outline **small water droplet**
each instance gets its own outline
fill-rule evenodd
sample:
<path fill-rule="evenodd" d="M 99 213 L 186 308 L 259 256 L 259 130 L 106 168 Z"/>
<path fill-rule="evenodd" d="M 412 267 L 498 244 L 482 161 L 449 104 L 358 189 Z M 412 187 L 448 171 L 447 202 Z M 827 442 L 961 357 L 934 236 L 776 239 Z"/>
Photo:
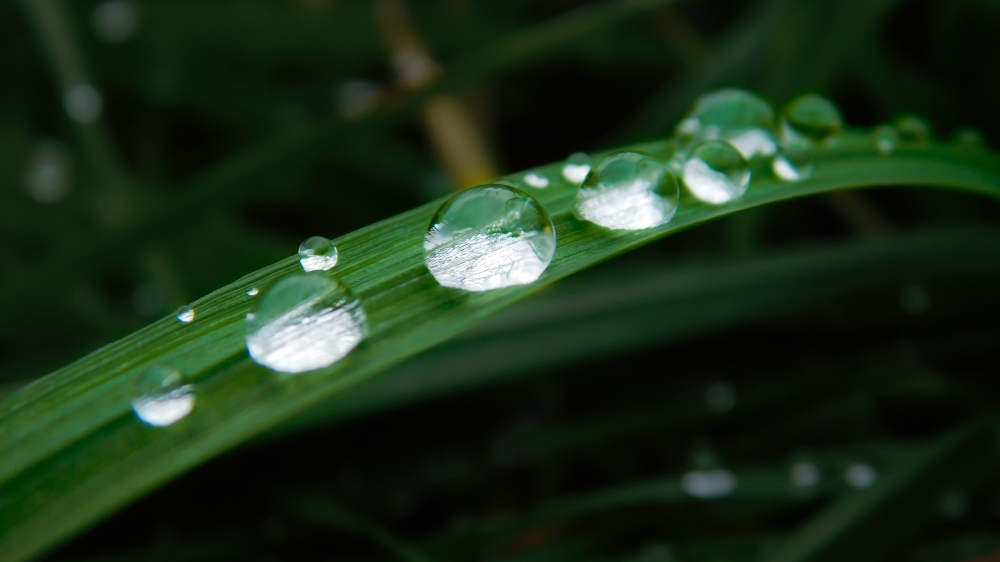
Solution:
<path fill-rule="evenodd" d="M 899 142 L 899 133 L 895 128 L 887 125 L 882 125 L 874 128 L 873 135 L 877 151 L 884 155 L 888 155 L 894 152 Z"/>
<path fill-rule="evenodd" d="M 876 483 L 878 476 L 877 471 L 870 465 L 863 463 L 852 463 L 846 469 L 844 475 L 845 481 L 851 486 L 858 489 L 863 489 L 871 487 Z"/>
<path fill-rule="evenodd" d="M 931 302 L 930 296 L 926 289 L 918 285 L 911 285 L 903 288 L 899 294 L 899 304 L 902 310 L 912 315 L 919 315 L 924 313 L 930 308 Z"/>
<path fill-rule="evenodd" d="M 314 236 L 307 239 L 300 244 L 298 251 L 300 258 L 300 263 L 304 271 L 308 272 L 313 271 L 325 271 L 331 269 L 337 264 L 338 258 L 338 251 L 334 244 L 328 239 L 318 236 Z"/>
<path fill-rule="evenodd" d="M 724 381 L 720 381 L 712 384 L 706 389 L 705 396 L 706 405 L 712 411 L 718 413 L 722 413 L 730 411 L 735 405 L 737 396 L 735 388 L 729 383 Z"/>
<path fill-rule="evenodd" d="M 556 239 L 554 227 L 548 214 L 539 202 L 521 190 L 503 185 L 489 184 L 464 190 L 445 201 L 433 217 L 425 238 L 425 263 L 429 271 L 442 286 L 474 291 L 484 291 L 531 283 L 538 279 L 550 263 L 555 251 Z"/>
<path fill-rule="evenodd" d="M 63 98 L 64 109 L 72 120 L 82 124 L 94 123 L 101 115 L 103 110 L 103 98 L 96 88 L 89 84 L 77 84 L 67 89 Z"/>
<path fill-rule="evenodd" d="M 343 358 L 364 339 L 366 332 L 366 318 L 359 300 L 339 280 L 317 273 L 292 275 L 279 281 L 256 300 L 252 311 L 246 316 L 246 342 L 249 354 L 255 362 L 276 371 L 287 373 L 300 373 L 328 367 Z"/>
<path fill-rule="evenodd" d="M 701 136 L 712 133 L 713 128 L 716 135 L 725 130 L 752 129 L 772 130 L 774 126 L 774 112 L 770 104 L 763 98 L 746 90 L 736 89 L 722 89 L 701 96 L 695 102 L 687 117 L 681 121 L 677 128 L 676 132 L 679 137 L 692 136 Z"/>
<path fill-rule="evenodd" d="M 178 309 L 176 313 L 176 317 L 180 322 L 185 323 L 190 323 L 194 321 L 196 313 L 194 309 L 188 306 L 183 306 Z"/>
<path fill-rule="evenodd" d="M 810 488 L 818 485 L 821 479 L 821 473 L 818 467 L 814 464 L 810 462 L 797 462 L 792 465 L 790 472 L 790 479 L 793 485 L 798 488 Z"/>
<path fill-rule="evenodd" d="M 679 195 L 679 187 L 676 179 L 663 164 L 648 156 L 635 152 L 622 152 L 607 157 L 589 173 L 578 193 L 575 211 L 577 217 L 614 230 L 637 230 L 655 227 L 669 222 L 676 212 Z"/>
<path fill-rule="evenodd" d="M 255 296 L 259 294 L 259 290 L 257 287 L 253 287 L 245 293 L 249 296 Z"/>
<path fill-rule="evenodd" d="M 815 144 L 819 144 L 839 134 L 843 126 L 842 117 L 836 105 L 826 98 L 813 94 L 807 94 L 797 98 L 790 102 L 783 112 L 782 125 L 782 133 L 785 138 L 796 136 Z"/>
<path fill-rule="evenodd" d="M 69 191 L 70 185 L 70 152 L 62 142 L 53 140 L 46 140 L 38 143 L 33 149 L 25 176 L 26 192 L 39 203 L 50 204 L 58 202 L 65 198 Z"/>
<path fill-rule="evenodd" d="M 535 172 L 531 172 L 524 175 L 524 182 L 529 186 L 536 188 L 546 188 L 549 184 L 549 179 L 543 175 Z"/>
<path fill-rule="evenodd" d="M 152 367 L 139 378 L 136 398 L 132 400 L 132 408 L 137 417 L 146 424 L 157 427 L 169 426 L 187 416 L 195 407 L 194 385 L 188 384 L 182 372 L 171 367 L 161 365 Z"/>
<path fill-rule="evenodd" d="M 955 134 L 955 142 L 961 146 L 965 147 L 976 148 L 984 146 L 984 137 L 980 132 L 974 129 L 966 127 L 958 130 Z"/>
<path fill-rule="evenodd" d="M 814 167 L 807 157 L 806 153 L 802 153 L 798 158 L 794 157 L 789 154 L 782 154 L 777 156 L 772 160 L 771 167 L 774 174 L 781 180 L 794 182 L 808 179 L 814 171 Z"/>
<path fill-rule="evenodd" d="M 749 185 L 751 173 L 747 162 L 733 146 L 723 141 L 707 141 L 698 145 L 693 149 L 684 166 L 683 175 L 684 184 L 695 197 L 710 204 L 721 204 L 741 197 Z"/>
<path fill-rule="evenodd" d="M 563 167 L 562 172 L 563 177 L 572 184 L 581 184 L 584 180 L 589 172 L 593 164 L 592 158 L 586 153 L 578 152 L 569 156 Z"/>
<path fill-rule="evenodd" d="M 138 25 L 139 15 L 135 5 L 130 2 L 122 0 L 108 0 L 97 5 L 93 12 L 91 22 L 94 33 L 100 39 L 108 43 L 120 43 L 125 41 L 133 35 Z"/>
<path fill-rule="evenodd" d="M 924 143 L 929 142 L 931 135 L 931 126 L 923 119 L 914 115 L 903 115 L 896 122 L 896 128 L 901 142 L 912 143 Z"/>
<path fill-rule="evenodd" d="M 715 499 L 725 497 L 731 494 L 735 491 L 737 484 L 735 476 L 731 471 L 724 469 L 716 469 L 712 470 L 695 470 L 687 472 L 682 476 L 681 483 L 682 489 L 691 496 L 701 499 Z"/>
<path fill-rule="evenodd" d="M 722 139 L 730 143 L 748 160 L 758 157 L 766 157 L 776 154 L 778 150 L 778 145 L 773 135 L 770 131 L 759 128 L 754 128 L 750 129 L 745 129 L 722 135 Z"/>

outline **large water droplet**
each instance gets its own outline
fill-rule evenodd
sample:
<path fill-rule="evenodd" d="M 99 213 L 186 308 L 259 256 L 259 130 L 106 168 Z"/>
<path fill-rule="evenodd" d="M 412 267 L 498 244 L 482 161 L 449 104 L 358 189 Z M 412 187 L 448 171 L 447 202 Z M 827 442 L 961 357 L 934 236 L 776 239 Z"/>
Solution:
<path fill-rule="evenodd" d="M 279 372 L 298 373 L 320 369 L 331 365 L 344 357 L 364 339 L 366 331 L 366 317 L 358 299 L 339 281 L 321 274 L 295 274 L 283 279 L 270 288 L 258 299 L 246 319 L 246 343 L 251 358 L 259 364 Z"/>
<path fill-rule="evenodd" d="M 782 135 L 787 138 L 796 136 L 818 144 L 836 135 L 841 131 L 843 124 L 841 114 L 835 105 L 824 97 L 813 94 L 807 94 L 797 98 L 790 102 L 783 112 L 782 125 Z"/>
<path fill-rule="evenodd" d="M 556 237 L 554 227 L 546 211 L 539 202 L 521 190 L 503 185 L 490 184 L 468 189 L 449 198 L 434 215 L 425 238 L 425 262 L 429 271 L 442 286 L 473 291 L 484 291 L 531 283 L 538 279 L 551 261 L 556 247 Z"/>
<path fill-rule="evenodd" d="M 592 158 L 586 153 L 578 152 L 569 156 L 563 167 L 562 172 L 563 177 L 568 181 L 574 184 L 579 184 L 583 182 L 590 170 L 593 164 Z"/>
<path fill-rule="evenodd" d="M 676 178 L 665 166 L 653 158 L 637 152 L 622 152 L 606 158 L 590 172 L 578 193 L 575 213 L 580 218 L 610 229 L 619 230 L 637 230 L 655 227 L 670 221 L 677 209 L 679 190 Z"/>
<path fill-rule="evenodd" d="M 713 204 L 722 204 L 742 196 L 749 185 L 751 175 L 748 163 L 732 145 L 723 141 L 708 141 L 700 144 L 692 150 L 684 166 L 683 175 L 684 184 L 693 195 L 703 201 Z"/>
<path fill-rule="evenodd" d="M 334 244 L 328 239 L 318 236 L 313 236 L 302 242 L 298 250 L 300 264 L 305 271 L 325 271 L 331 269 L 337 264 L 338 258 L 338 251 Z"/>
<path fill-rule="evenodd" d="M 901 142 L 912 143 L 924 143 L 929 142 L 931 135 L 931 126 L 923 119 L 914 115 L 903 115 L 896 122 L 896 128 Z"/>
<path fill-rule="evenodd" d="M 682 477 L 681 484 L 684 491 L 694 497 L 702 499 L 715 499 L 727 496 L 735 491 L 737 484 L 735 476 L 731 471 L 724 469 L 716 469 L 714 470 L 696 470 L 685 473 Z"/>
<path fill-rule="evenodd" d="M 139 380 L 136 398 L 132 400 L 132 409 L 140 420 L 151 426 L 162 427 L 170 425 L 185 417 L 193 410 L 195 402 L 194 386 L 188 383 L 180 371 L 171 367 L 161 365 L 152 367 L 142 375 Z"/>
<path fill-rule="evenodd" d="M 178 309 L 176 313 L 176 317 L 180 322 L 185 323 L 190 323 L 194 321 L 196 313 L 194 309 L 188 306 L 183 306 Z"/>
<path fill-rule="evenodd" d="M 685 119 L 679 124 L 676 133 L 680 137 L 704 134 L 713 128 L 718 132 L 737 129 L 756 129 L 772 130 L 774 126 L 774 112 L 770 104 L 763 98 L 745 90 L 737 89 L 723 89 L 700 96 Z"/>
<path fill-rule="evenodd" d="M 899 134 L 895 128 L 887 125 L 882 125 L 875 128 L 872 133 L 877 151 L 884 155 L 888 155 L 895 151 L 899 141 Z"/>

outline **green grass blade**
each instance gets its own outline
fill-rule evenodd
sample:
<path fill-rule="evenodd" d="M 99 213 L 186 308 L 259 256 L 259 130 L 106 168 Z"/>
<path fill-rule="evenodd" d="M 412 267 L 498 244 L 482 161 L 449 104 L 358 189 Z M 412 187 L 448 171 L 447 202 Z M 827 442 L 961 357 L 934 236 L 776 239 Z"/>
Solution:
<path fill-rule="evenodd" d="M 199 318 L 188 326 L 168 317 L 41 380 L 0 402 L 0 558 L 15 562 L 37 555 L 158 485 L 375 374 L 457 334 L 490 315 L 571 274 L 669 234 L 746 208 L 837 189 L 886 185 L 922 185 L 954 188 L 1000 196 L 1000 159 L 988 153 L 940 145 L 902 148 L 889 158 L 876 153 L 867 134 L 844 133 L 835 146 L 817 155 L 815 176 L 795 184 L 779 182 L 759 168 L 751 188 L 741 201 L 718 207 L 697 204 L 687 198 L 670 224 L 647 231 L 615 233 L 579 221 L 572 216 L 576 188 L 560 181 L 535 193 L 553 217 L 559 241 L 555 259 L 540 280 L 532 285 L 482 293 L 465 293 L 440 287 L 423 267 L 422 239 L 437 203 L 429 204 L 337 239 L 342 264 L 332 271 L 360 297 L 368 314 L 370 336 L 364 344 L 334 367 L 290 378 L 279 377 L 246 358 L 243 319 L 251 302 L 244 292 L 254 286 L 262 288 L 301 268 L 292 257 L 250 275 L 193 303 Z M 153 363 L 169 363 L 187 372 L 198 386 L 198 406 L 192 415 L 168 429 L 154 430 L 136 420 L 129 407 L 137 377 Z M 670 156 L 672 144 L 668 140 L 639 147 L 659 157 Z M 561 163 L 540 168 L 547 176 L 558 179 Z"/>

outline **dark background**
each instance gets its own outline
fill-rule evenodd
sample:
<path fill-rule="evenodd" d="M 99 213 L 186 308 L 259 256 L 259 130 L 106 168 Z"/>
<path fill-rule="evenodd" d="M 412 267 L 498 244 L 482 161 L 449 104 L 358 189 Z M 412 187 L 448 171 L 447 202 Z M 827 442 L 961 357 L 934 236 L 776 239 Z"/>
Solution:
<path fill-rule="evenodd" d="M 687 231 L 582 274 L 579 287 L 609 286 L 653 263 L 732 282 L 714 293 L 675 297 L 685 316 L 650 311 L 641 322 L 679 328 L 587 358 L 503 377 L 493 384 L 282 433 L 227 454 L 149 496 L 51 555 L 50 560 L 374 560 L 398 556 L 351 523 L 331 523 L 295 503 L 302 494 L 351 511 L 443 560 L 758 560 L 850 491 L 840 474 L 854 462 L 892 473 L 897 451 L 917 450 L 953 428 L 996 409 L 1000 263 L 968 250 L 996 244 L 996 202 L 947 191 L 883 189 L 774 205 Z M 299 241 L 316 233 L 333 238 L 446 194 L 462 184 L 428 140 L 432 130 L 418 107 L 397 109 L 414 92 L 392 72 L 391 46 L 370 2 L 325 0 L 229 2 L 22 2 L 0 3 L 0 392 L 5 394 L 245 274 L 293 253 Z M 451 94 L 477 129 L 498 172 L 505 173 L 642 139 L 666 137 L 697 95 L 721 87 L 748 87 L 780 106 L 802 92 L 820 92 L 837 103 L 850 127 L 868 128 L 910 112 L 926 119 L 942 142 L 971 125 L 991 148 L 1000 136 L 1000 3 L 989 0 L 765 0 L 753 2 L 694 0 L 651 10 L 563 41 L 500 71 L 477 74 Z M 635 502 L 528 526 L 491 541 L 432 542 L 464 522 L 502 518 L 555 498 L 605 491 L 702 467 L 763 467 L 780 476 L 800 458 L 818 458 L 831 489 L 804 499 L 783 492 L 710 501 Z M 1000 473 L 992 473 L 944 497 L 939 515 L 884 532 L 885 540 L 852 538 L 852 559 L 979 560 L 1000 550 Z M 448 78 L 468 70 L 482 49 L 588 6 L 585 1 L 409 1 L 408 22 Z M 713 310 L 770 299 L 740 279 L 743 266 L 773 271 L 778 257 L 883 249 L 910 265 L 877 264 L 846 272 L 841 288 L 755 307 L 753 313 L 711 316 Z M 97 120 L 67 116 L 65 93 L 82 80 L 94 85 L 104 102 Z M 301 134 L 354 120 L 352 150 Z M 348 103 L 359 86 L 379 93 L 367 115 L 357 120 Z M 928 240 L 931 258 L 905 257 L 907 240 Z M 777 296 L 806 281 L 778 280 L 767 287 Z M 689 317 L 716 318 L 696 326 Z"/>

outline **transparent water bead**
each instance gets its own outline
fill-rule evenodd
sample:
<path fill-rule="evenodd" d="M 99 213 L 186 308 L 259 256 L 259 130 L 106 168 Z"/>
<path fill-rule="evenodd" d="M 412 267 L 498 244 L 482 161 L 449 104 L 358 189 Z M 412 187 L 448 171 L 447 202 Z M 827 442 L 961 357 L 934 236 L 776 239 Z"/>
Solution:
<path fill-rule="evenodd" d="M 246 294 L 251 297 L 255 296 L 259 294 L 259 290 L 257 287 L 253 287 L 247 291 Z"/>
<path fill-rule="evenodd" d="M 749 165 L 742 155 L 729 143 L 722 141 L 707 141 L 698 145 L 693 149 L 684 165 L 683 174 L 683 182 L 690 192 L 699 199 L 710 204 L 721 204 L 741 197 L 749 185 L 751 173 Z"/>
<path fill-rule="evenodd" d="M 182 306 L 177 310 L 176 315 L 177 320 L 183 323 L 190 323 L 194 321 L 196 314 L 194 309 L 188 306 Z"/>
<path fill-rule="evenodd" d="M 819 144 L 839 134 L 843 126 L 843 121 L 839 110 L 829 99 L 813 94 L 807 94 L 797 98 L 790 102 L 783 112 L 782 125 L 782 132 L 784 137 L 795 136 Z"/>
<path fill-rule="evenodd" d="M 731 471 L 724 469 L 715 469 L 713 470 L 696 470 L 687 472 L 682 476 L 681 483 L 682 489 L 691 496 L 701 499 L 715 499 L 725 497 L 733 493 L 737 485 L 736 477 Z"/>
<path fill-rule="evenodd" d="M 697 99 L 686 117 L 681 121 L 676 130 L 676 135 L 682 138 L 703 135 L 715 131 L 716 136 L 725 130 L 746 129 L 755 129 L 772 130 L 774 126 L 774 112 L 770 104 L 761 97 L 743 89 L 723 89 L 703 95 Z"/>
<path fill-rule="evenodd" d="M 574 184 L 578 184 L 582 183 L 590 171 L 593 164 L 592 158 L 587 153 L 578 152 L 569 156 L 563 167 L 562 172 L 563 177 L 568 181 Z"/>
<path fill-rule="evenodd" d="M 534 172 L 525 174 L 523 180 L 526 185 L 536 188 L 545 188 L 550 184 L 549 179 L 544 175 Z"/>
<path fill-rule="evenodd" d="M 899 142 L 899 134 L 895 128 L 887 125 L 881 125 L 874 129 L 872 135 L 873 135 L 876 149 L 879 153 L 886 155 L 892 154 L 895 150 Z"/>
<path fill-rule="evenodd" d="M 575 213 L 579 218 L 613 230 L 637 230 L 655 227 L 670 221 L 677 210 L 679 191 L 677 180 L 667 167 L 651 157 L 635 152 L 623 152 L 607 157 L 589 173 L 578 193 Z"/>
<path fill-rule="evenodd" d="M 773 135 L 769 130 L 758 128 L 740 130 L 723 134 L 720 140 L 724 140 L 732 145 L 748 160 L 758 157 L 772 156 L 778 152 L 778 144 Z"/>
<path fill-rule="evenodd" d="M 556 247 L 556 237 L 554 227 L 548 214 L 539 202 L 523 191 L 506 185 L 490 184 L 468 189 L 449 198 L 438 210 L 433 217 L 425 237 L 425 263 L 429 271 L 442 286 L 472 291 L 484 291 L 531 283 L 538 279 L 550 263 Z"/>
<path fill-rule="evenodd" d="M 249 354 L 255 362 L 276 371 L 287 373 L 300 373 L 330 366 L 344 357 L 364 339 L 366 332 L 366 318 L 359 300 L 340 281 L 317 273 L 287 276 L 263 293 L 246 318 L 246 342 Z"/>
<path fill-rule="evenodd" d="M 337 264 L 338 258 L 338 251 L 334 244 L 328 239 L 318 236 L 314 236 L 307 239 L 301 243 L 298 249 L 299 260 L 303 270 L 307 272 L 314 271 L 325 271 L 331 269 Z"/>
<path fill-rule="evenodd" d="M 818 485 L 821 479 L 821 474 L 819 468 L 814 464 L 810 462 L 798 462 L 793 464 L 790 470 L 790 479 L 793 485 L 798 488 L 810 488 Z"/>
<path fill-rule="evenodd" d="M 188 384 L 182 372 L 171 367 L 161 365 L 150 368 L 139 380 L 136 397 L 132 401 L 132 408 L 137 417 L 146 424 L 157 427 L 169 426 L 190 414 L 195 405 L 194 385 Z"/>
<path fill-rule="evenodd" d="M 794 182 L 810 178 L 814 170 L 814 166 L 804 154 L 797 157 L 786 154 L 782 154 L 777 156 L 772 160 L 771 165 L 772 171 L 780 180 Z"/>
<path fill-rule="evenodd" d="M 923 119 L 914 115 L 903 115 L 896 122 L 896 128 L 901 142 L 912 143 L 924 143 L 929 142 L 931 135 L 931 126 Z"/>
<path fill-rule="evenodd" d="M 878 476 L 877 471 L 871 465 L 863 463 L 851 463 L 845 470 L 844 477 L 847 483 L 852 487 L 859 489 L 869 488 L 876 483 Z"/>

